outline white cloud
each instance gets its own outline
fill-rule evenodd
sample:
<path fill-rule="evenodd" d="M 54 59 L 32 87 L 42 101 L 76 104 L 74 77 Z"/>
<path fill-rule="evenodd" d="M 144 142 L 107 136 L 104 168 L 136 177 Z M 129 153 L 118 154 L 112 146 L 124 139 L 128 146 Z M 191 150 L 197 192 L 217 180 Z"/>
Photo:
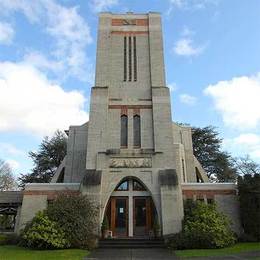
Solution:
<path fill-rule="evenodd" d="M 84 110 L 84 106 L 85 100 L 83 95 L 77 91 L 64 91 L 61 86 L 54 84 L 47 79 L 43 74 L 33 67 L 23 63 L 18 64 L 9 62 L 0 63 L 0 131 L 20 131 L 27 132 L 42 136 L 45 135 L 50 135 L 57 129 L 67 129 L 70 124 L 82 124 L 88 120 L 88 115 Z"/>
<path fill-rule="evenodd" d="M 19 162 L 18 162 L 15 160 L 11 159 L 7 159 L 6 162 L 11 168 L 11 169 L 15 171 L 16 170 L 20 168 L 20 166 Z"/>
<path fill-rule="evenodd" d="M 170 0 L 170 4 L 175 7 L 181 9 L 192 9 L 194 10 L 199 9 L 203 9 L 210 5 L 217 5 L 218 1 L 219 0 Z"/>
<path fill-rule="evenodd" d="M 4 22 L 0 22 L 0 44 L 10 44 L 12 42 L 14 35 L 14 31 L 11 25 L 11 24 Z"/>
<path fill-rule="evenodd" d="M 39 52 L 35 51 L 31 51 L 24 56 L 24 62 L 29 64 L 37 68 L 46 70 L 50 70 L 54 72 L 60 72 L 64 69 L 64 65 L 62 61 L 58 61 L 47 59 L 44 55 Z"/>
<path fill-rule="evenodd" d="M 193 96 L 186 94 L 181 94 L 179 97 L 180 101 L 185 104 L 190 105 L 195 105 L 195 104 L 197 100 L 197 98 Z"/>
<path fill-rule="evenodd" d="M 258 76 L 246 77 L 248 76 L 236 77 L 227 81 L 220 81 L 213 85 L 209 85 L 204 91 L 205 94 L 213 98 L 215 109 L 219 111 L 225 124 L 231 127 L 242 129 L 256 128 L 260 123 L 260 73 Z"/>
<path fill-rule="evenodd" d="M 174 82 L 171 83 L 167 85 L 170 90 L 170 92 L 173 92 L 177 90 L 178 88 L 177 84 Z"/>
<path fill-rule="evenodd" d="M 0 149 L 2 153 L 10 155 L 24 155 L 27 154 L 23 151 L 19 149 L 15 146 L 12 144 L 8 143 L 0 142 Z"/>
<path fill-rule="evenodd" d="M 11 1 L 7 0 L 0 0 L 0 8 L 6 15 L 11 14 L 14 12 L 21 12 L 33 23 L 38 23 L 44 28 L 45 32 L 54 38 L 53 49 L 51 56 L 50 62 L 54 63 L 61 62 L 66 74 L 74 76 L 84 81 L 92 82 L 93 78 L 92 71 L 92 66 L 86 55 L 86 46 L 92 42 L 92 38 L 90 33 L 90 29 L 87 23 L 79 14 L 77 6 L 71 7 L 64 6 L 53 0 L 40 0 L 36 1 L 26 0 L 15 0 Z M 46 62 L 44 62 L 46 66 Z"/>
<path fill-rule="evenodd" d="M 224 140 L 224 148 L 227 149 L 231 150 L 235 153 L 241 154 L 243 155 L 248 154 L 255 160 L 256 160 L 260 161 L 260 135 L 259 135 L 252 133 L 243 133 L 236 137 Z"/>
<path fill-rule="evenodd" d="M 198 47 L 193 46 L 193 42 L 191 39 L 187 38 L 181 38 L 176 42 L 174 47 L 173 50 L 175 54 L 182 56 L 190 57 L 191 56 L 197 56 L 201 54 L 205 49 L 205 45 L 203 46 L 196 46 Z"/>
<path fill-rule="evenodd" d="M 182 31 L 181 34 L 183 37 L 190 37 L 195 34 L 195 32 L 186 26 L 185 25 Z"/>
<path fill-rule="evenodd" d="M 118 0 L 91 0 L 90 6 L 93 11 L 95 12 L 99 12 L 107 10 L 111 7 L 118 4 Z"/>

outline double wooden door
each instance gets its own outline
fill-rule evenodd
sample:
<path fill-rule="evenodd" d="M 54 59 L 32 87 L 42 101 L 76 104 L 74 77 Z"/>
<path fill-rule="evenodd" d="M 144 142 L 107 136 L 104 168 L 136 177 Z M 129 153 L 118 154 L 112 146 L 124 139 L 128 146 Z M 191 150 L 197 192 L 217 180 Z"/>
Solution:
<path fill-rule="evenodd" d="M 151 197 L 111 197 L 111 215 L 110 217 L 111 229 L 113 232 L 113 236 L 118 237 L 125 237 L 129 235 L 129 226 L 133 229 L 133 236 L 144 236 L 148 235 L 151 228 L 152 223 Z M 129 199 L 133 199 L 132 208 L 129 209 L 129 204 Z M 130 209 L 130 216 L 134 216 L 129 220 L 129 211 Z M 129 221 L 131 221 L 130 226 Z"/>

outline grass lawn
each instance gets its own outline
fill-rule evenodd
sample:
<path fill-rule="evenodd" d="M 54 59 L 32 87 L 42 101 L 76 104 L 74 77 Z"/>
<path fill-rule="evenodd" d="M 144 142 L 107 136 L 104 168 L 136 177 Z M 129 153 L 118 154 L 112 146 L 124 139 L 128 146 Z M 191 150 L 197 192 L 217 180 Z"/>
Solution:
<path fill-rule="evenodd" d="M 88 255 L 89 252 L 86 250 L 76 249 L 54 250 L 33 250 L 21 247 L 15 246 L 0 246 L 0 260 L 61 260 L 59 259 L 65 260 L 63 259 L 70 260 L 82 260 L 84 256 Z"/>
<path fill-rule="evenodd" d="M 202 249 L 182 250 L 176 250 L 175 252 L 177 256 L 182 257 L 198 257 L 217 256 L 221 256 L 234 254 L 238 254 L 243 252 L 256 251 L 260 251 L 260 243 L 238 243 L 235 245 L 227 248 L 219 249 Z"/>

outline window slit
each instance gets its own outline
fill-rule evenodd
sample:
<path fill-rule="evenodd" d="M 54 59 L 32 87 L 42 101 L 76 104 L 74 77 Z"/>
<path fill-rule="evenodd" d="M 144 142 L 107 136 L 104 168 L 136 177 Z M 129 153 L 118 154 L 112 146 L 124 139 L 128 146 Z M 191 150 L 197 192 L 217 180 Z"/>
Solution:
<path fill-rule="evenodd" d="M 132 44 L 131 37 L 129 37 L 129 69 L 128 67 L 129 71 L 129 77 L 128 81 L 132 81 Z"/>
<path fill-rule="evenodd" d="M 127 148 L 128 144 L 128 119 L 127 115 L 122 115 L 121 118 L 121 148 Z"/>
<path fill-rule="evenodd" d="M 136 36 L 133 37 L 134 45 L 134 81 L 137 81 L 137 60 L 136 45 Z"/>
<path fill-rule="evenodd" d="M 124 81 L 128 80 L 127 79 L 127 39 L 128 38 L 124 37 Z"/>
<path fill-rule="evenodd" d="M 134 147 L 137 148 L 141 147 L 141 127 L 140 116 L 138 115 L 134 115 L 133 120 L 133 127 L 134 143 Z"/>

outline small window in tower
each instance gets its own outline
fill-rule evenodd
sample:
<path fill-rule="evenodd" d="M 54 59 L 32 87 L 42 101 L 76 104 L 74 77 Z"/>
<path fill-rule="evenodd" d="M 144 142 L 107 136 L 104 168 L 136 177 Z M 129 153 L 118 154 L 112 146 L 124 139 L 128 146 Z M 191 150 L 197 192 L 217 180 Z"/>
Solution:
<path fill-rule="evenodd" d="M 183 182 L 186 182 L 185 173 L 185 168 L 184 159 L 182 159 L 182 166 L 183 178 Z"/>
<path fill-rule="evenodd" d="M 134 81 L 137 81 L 137 58 L 136 43 L 136 36 L 133 37 L 134 49 Z"/>
<path fill-rule="evenodd" d="M 127 37 L 124 37 L 124 81 L 128 80 L 127 79 Z"/>
<path fill-rule="evenodd" d="M 129 77 L 128 81 L 132 81 L 132 40 L 130 36 L 129 39 L 129 47 L 128 45 L 129 56 L 128 60 L 129 66 L 128 71 L 129 69 Z"/>
<path fill-rule="evenodd" d="M 133 120 L 133 127 L 134 143 L 134 147 L 137 148 L 141 147 L 141 127 L 140 116 L 138 115 L 134 115 Z"/>
<path fill-rule="evenodd" d="M 128 144 L 128 119 L 127 115 L 122 115 L 121 118 L 121 148 L 127 148 Z"/>

